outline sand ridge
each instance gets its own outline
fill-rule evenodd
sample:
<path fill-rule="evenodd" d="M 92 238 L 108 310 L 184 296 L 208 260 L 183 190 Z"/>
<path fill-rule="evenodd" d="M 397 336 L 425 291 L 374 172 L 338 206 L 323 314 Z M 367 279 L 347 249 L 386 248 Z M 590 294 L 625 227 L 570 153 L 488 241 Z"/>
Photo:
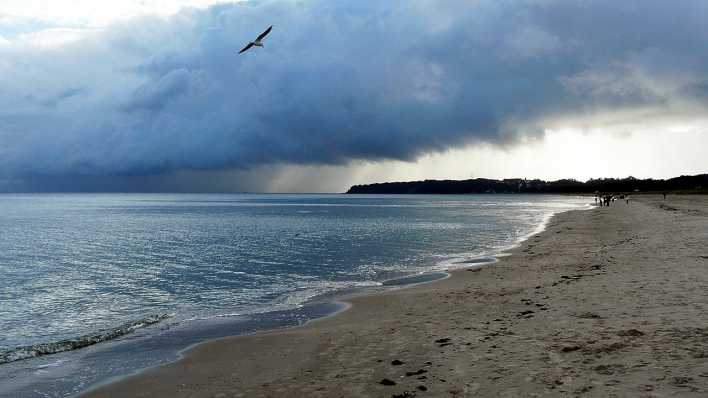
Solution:
<path fill-rule="evenodd" d="M 708 198 L 704 196 L 671 196 L 665 201 L 650 195 L 612 206 L 559 214 L 551 220 L 546 231 L 534 236 L 498 263 L 480 269 L 455 271 L 451 278 L 411 288 L 350 299 L 352 308 L 335 316 L 311 322 L 301 328 L 215 340 L 195 347 L 181 360 L 88 392 L 84 397 L 347 397 L 550 396 L 615 397 L 708 396 Z"/>

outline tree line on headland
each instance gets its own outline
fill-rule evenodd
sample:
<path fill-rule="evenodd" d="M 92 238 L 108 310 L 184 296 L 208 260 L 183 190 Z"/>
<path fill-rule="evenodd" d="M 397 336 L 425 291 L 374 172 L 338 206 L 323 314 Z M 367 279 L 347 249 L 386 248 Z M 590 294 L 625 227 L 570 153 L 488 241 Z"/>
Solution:
<path fill-rule="evenodd" d="M 466 180 L 429 180 L 419 181 L 378 183 L 352 186 L 346 193 L 351 194 L 444 194 L 517 193 L 579 193 L 583 194 L 602 193 L 630 193 L 653 192 L 699 193 L 708 194 L 708 174 L 690 176 L 682 176 L 664 180 L 660 179 L 639 179 L 632 177 L 621 179 L 610 178 L 592 179 L 585 182 L 572 179 L 563 179 L 555 181 L 545 181 L 538 179 L 506 179 L 500 180 L 479 178 Z"/>

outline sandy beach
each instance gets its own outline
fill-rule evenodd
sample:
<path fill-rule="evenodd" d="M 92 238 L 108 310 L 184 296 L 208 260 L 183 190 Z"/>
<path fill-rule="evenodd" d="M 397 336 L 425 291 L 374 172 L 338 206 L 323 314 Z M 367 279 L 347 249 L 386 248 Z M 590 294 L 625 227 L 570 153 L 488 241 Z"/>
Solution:
<path fill-rule="evenodd" d="M 708 196 L 669 196 L 667 200 L 648 195 L 607 207 L 555 215 L 544 232 L 535 235 L 499 262 L 479 269 L 456 271 L 446 280 L 383 293 L 349 298 L 350 310 L 288 330 L 214 340 L 190 349 L 181 360 L 90 391 L 82 397 L 397 397 L 470 396 L 493 397 L 550 396 L 625 397 L 708 396 Z"/>

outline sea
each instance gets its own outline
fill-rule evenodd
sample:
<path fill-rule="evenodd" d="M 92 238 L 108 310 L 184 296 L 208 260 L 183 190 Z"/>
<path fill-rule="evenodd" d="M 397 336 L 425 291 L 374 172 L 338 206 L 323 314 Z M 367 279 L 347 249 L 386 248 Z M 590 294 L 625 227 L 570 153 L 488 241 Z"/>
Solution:
<path fill-rule="evenodd" d="M 0 196 L 0 397 L 69 397 L 87 389 L 178 358 L 182 350 L 200 342 L 214 338 L 299 325 L 313 318 L 331 315 L 345 306 L 336 300 L 340 294 L 401 288 L 447 276 L 446 270 L 492 263 L 507 250 L 541 231 L 554 213 L 590 207 L 587 197 L 543 195 L 383 195 L 309 194 L 4 194 Z"/>

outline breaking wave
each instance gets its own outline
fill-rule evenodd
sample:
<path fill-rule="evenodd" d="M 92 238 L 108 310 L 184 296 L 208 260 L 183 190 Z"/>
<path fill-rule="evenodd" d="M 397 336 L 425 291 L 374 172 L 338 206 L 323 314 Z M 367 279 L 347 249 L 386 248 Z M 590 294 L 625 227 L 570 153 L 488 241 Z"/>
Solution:
<path fill-rule="evenodd" d="M 36 344 L 28 346 L 22 346 L 6 350 L 0 350 L 0 364 L 4 364 L 21 360 L 68 351 L 79 349 L 102 342 L 112 340 L 133 332 L 138 329 L 158 323 L 170 316 L 166 314 L 161 314 L 157 315 L 152 315 L 139 320 L 128 322 L 118 327 L 103 330 L 71 339 L 67 339 L 54 342 Z"/>

